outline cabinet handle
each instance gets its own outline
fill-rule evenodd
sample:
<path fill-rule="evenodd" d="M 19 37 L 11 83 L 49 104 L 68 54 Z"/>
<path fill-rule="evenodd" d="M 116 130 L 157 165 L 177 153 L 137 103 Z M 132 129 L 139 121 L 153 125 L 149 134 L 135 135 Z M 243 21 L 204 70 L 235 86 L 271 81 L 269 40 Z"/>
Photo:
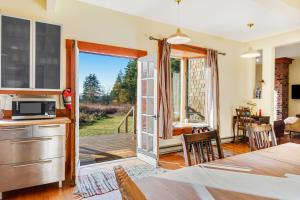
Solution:
<path fill-rule="evenodd" d="M 41 125 L 37 127 L 41 128 L 57 128 L 61 126 L 59 125 Z"/>
<path fill-rule="evenodd" d="M 5 131 L 9 131 L 20 130 L 24 130 L 27 128 L 25 127 L 20 127 L 18 128 L 0 128 L 0 130 Z"/>
<path fill-rule="evenodd" d="M 11 141 L 12 144 L 25 143 L 30 143 L 34 142 L 45 141 L 52 140 L 52 138 L 36 138 L 38 139 L 24 140 L 15 140 Z"/>
<path fill-rule="evenodd" d="M 24 167 L 28 166 L 42 164 L 50 163 L 53 161 L 51 160 L 43 160 L 45 161 L 40 161 L 29 163 L 21 164 L 17 164 L 11 166 L 14 168 Z"/>

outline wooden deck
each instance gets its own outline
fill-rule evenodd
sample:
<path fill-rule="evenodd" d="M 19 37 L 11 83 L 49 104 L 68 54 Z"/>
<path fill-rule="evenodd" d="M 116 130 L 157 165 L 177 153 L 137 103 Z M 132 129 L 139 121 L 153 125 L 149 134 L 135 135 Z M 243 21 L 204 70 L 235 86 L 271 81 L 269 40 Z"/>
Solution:
<path fill-rule="evenodd" d="M 80 147 L 79 152 L 80 166 L 97 163 L 114 160 L 132 157 L 136 156 L 136 135 L 129 133 L 125 134 L 121 133 L 120 134 L 102 135 L 96 136 L 92 136 L 80 137 L 79 144 Z"/>

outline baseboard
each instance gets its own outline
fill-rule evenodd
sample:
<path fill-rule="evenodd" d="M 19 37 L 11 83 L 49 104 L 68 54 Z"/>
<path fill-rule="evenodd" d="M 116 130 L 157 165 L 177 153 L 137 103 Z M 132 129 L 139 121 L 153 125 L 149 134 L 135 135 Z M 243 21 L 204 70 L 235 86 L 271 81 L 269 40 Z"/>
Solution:
<path fill-rule="evenodd" d="M 182 152 L 182 144 L 175 144 L 177 145 L 172 145 L 161 147 L 160 148 L 160 155 L 162 155 L 172 153 Z M 233 136 L 229 137 L 221 138 L 221 143 L 232 143 L 233 141 Z M 215 144 L 215 142 L 212 143 Z"/>
<path fill-rule="evenodd" d="M 229 136 L 231 137 L 227 137 L 221 138 L 221 143 L 229 143 L 233 142 L 233 136 Z"/>

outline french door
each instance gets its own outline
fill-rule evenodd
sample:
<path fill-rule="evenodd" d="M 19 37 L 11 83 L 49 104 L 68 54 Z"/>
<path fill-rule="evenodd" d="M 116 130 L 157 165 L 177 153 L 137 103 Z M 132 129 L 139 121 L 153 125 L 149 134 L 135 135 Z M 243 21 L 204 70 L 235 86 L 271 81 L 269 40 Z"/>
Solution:
<path fill-rule="evenodd" d="M 139 59 L 138 62 L 138 73 L 137 96 L 137 157 L 142 160 L 152 165 L 157 166 L 158 156 L 158 145 L 157 122 L 157 63 L 156 56 L 147 56 Z"/>

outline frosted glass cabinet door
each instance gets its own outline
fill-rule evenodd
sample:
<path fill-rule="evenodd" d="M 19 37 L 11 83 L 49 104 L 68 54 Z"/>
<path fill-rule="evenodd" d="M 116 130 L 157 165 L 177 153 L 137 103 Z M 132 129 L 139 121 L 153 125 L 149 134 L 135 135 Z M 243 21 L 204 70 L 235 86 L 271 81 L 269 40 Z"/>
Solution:
<path fill-rule="evenodd" d="M 2 16 L 1 19 L 1 88 L 30 88 L 30 21 L 6 16 Z"/>
<path fill-rule="evenodd" d="M 61 38 L 61 27 L 57 25 L 48 24 L 44 23 L 36 22 L 36 33 L 35 46 L 36 50 L 35 55 L 35 88 L 48 89 L 60 89 L 60 72 Z"/>

